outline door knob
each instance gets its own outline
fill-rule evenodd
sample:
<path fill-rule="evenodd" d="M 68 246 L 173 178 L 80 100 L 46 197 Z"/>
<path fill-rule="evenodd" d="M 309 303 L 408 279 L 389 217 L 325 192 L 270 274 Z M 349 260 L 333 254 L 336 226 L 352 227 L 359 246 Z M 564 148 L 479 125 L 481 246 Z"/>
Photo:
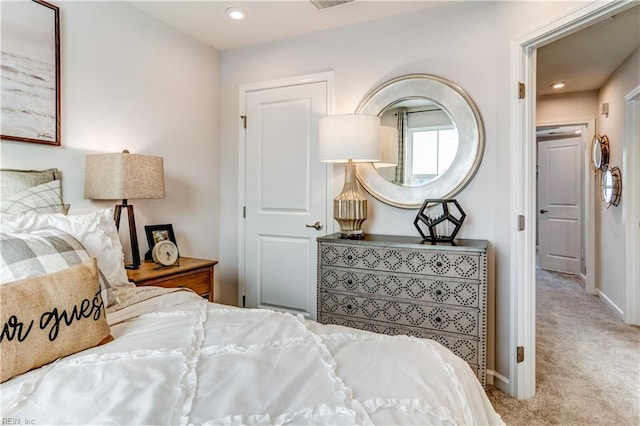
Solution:
<path fill-rule="evenodd" d="M 323 229 L 323 223 L 318 221 L 313 224 L 306 224 L 305 226 L 309 228 L 314 228 L 319 231 Z"/>
<path fill-rule="evenodd" d="M 547 213 L 549 211 L 546 209 L 540 209 L 540 213 L 543 214 Z"/>

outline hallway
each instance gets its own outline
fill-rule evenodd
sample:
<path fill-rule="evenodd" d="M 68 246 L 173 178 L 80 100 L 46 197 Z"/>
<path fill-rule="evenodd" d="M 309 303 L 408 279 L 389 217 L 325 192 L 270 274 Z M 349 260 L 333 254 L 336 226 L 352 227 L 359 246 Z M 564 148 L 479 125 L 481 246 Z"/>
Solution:
<path fill-rule="evenodd" d="M 640 328 L 625 324 L 613 315 L 599 298 L 588 294 L 584 291 L 578 278 L 574 276 L 536 268 L 536 299 L 537 310 L 536 333 L 536 396 L 530 400 L 518 401 L 493 388 L 488 390 L 489 398 L 508 425 L 640 425 Z"/>

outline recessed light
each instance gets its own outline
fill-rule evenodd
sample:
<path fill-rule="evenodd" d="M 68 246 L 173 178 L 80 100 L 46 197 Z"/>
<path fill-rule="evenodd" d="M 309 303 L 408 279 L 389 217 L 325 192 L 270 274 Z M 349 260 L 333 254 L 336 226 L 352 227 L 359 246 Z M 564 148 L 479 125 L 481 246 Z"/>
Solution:
<path fill-rule="evenodd" d="M 564 82 L 558 82 L 551 84 L 551 86 L 554 89 L 560 89 L 565 87 L 566 85 L 566 83 Z"/>
<path fill-rule="evenodd" d="M 241 20 L 247 17 L 247 15 L 248 15 L 246 11 L 240 8 L 235 7 L 231 7 L 225 10 L 226 14 L 232 19 L 237 20 Z"/>

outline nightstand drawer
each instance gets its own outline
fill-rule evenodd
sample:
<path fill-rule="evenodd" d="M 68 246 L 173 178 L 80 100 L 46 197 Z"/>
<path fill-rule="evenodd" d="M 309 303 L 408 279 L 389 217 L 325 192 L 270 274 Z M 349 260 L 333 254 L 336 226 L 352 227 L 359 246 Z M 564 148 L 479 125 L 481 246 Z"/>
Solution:
<path fill-rule="evenodd" d="M 208 296 L 211 287 L 212 279 L 212 274 L 210 269 L 199 269 L 201 270 L 196 270 L 184 272 L 169 276 L 163 277 L 150 281 L 144 282 L 144 285 L 151 285 L 169 288 L 188 288 L 194 291 L 201 296 Z"/>
<path fill-rule="evenodd" d="M 143 262 L 139 269 L 135 270 L 128 270 L 127 273 L 129 280 L 139 286 L 158 286 L 168 288 L 188 288 L 194 291 L 203 297 L 207 297 L 209 301 L 213 301 L 214 266 L 219 262 L 212 260 L 208 260 L 185 257 L 181 257 L 178 265 L 169 267 L 159 268 L 152 262 Z"/>

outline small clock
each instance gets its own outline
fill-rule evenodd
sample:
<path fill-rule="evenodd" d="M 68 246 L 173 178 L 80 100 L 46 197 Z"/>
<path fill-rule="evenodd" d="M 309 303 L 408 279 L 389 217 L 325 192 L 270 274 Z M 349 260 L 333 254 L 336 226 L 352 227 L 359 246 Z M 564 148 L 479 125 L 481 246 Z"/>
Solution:
<path fill-rule="evenodd" d="M 165 266 L 169 266 L 173 265 L 178 261 L 179 255 L 177 246 L 169 240 L 165 240 L 159 242 L 155 244 L 152 250 L 152 258 L 154 262 L 160 265 Z"/>

